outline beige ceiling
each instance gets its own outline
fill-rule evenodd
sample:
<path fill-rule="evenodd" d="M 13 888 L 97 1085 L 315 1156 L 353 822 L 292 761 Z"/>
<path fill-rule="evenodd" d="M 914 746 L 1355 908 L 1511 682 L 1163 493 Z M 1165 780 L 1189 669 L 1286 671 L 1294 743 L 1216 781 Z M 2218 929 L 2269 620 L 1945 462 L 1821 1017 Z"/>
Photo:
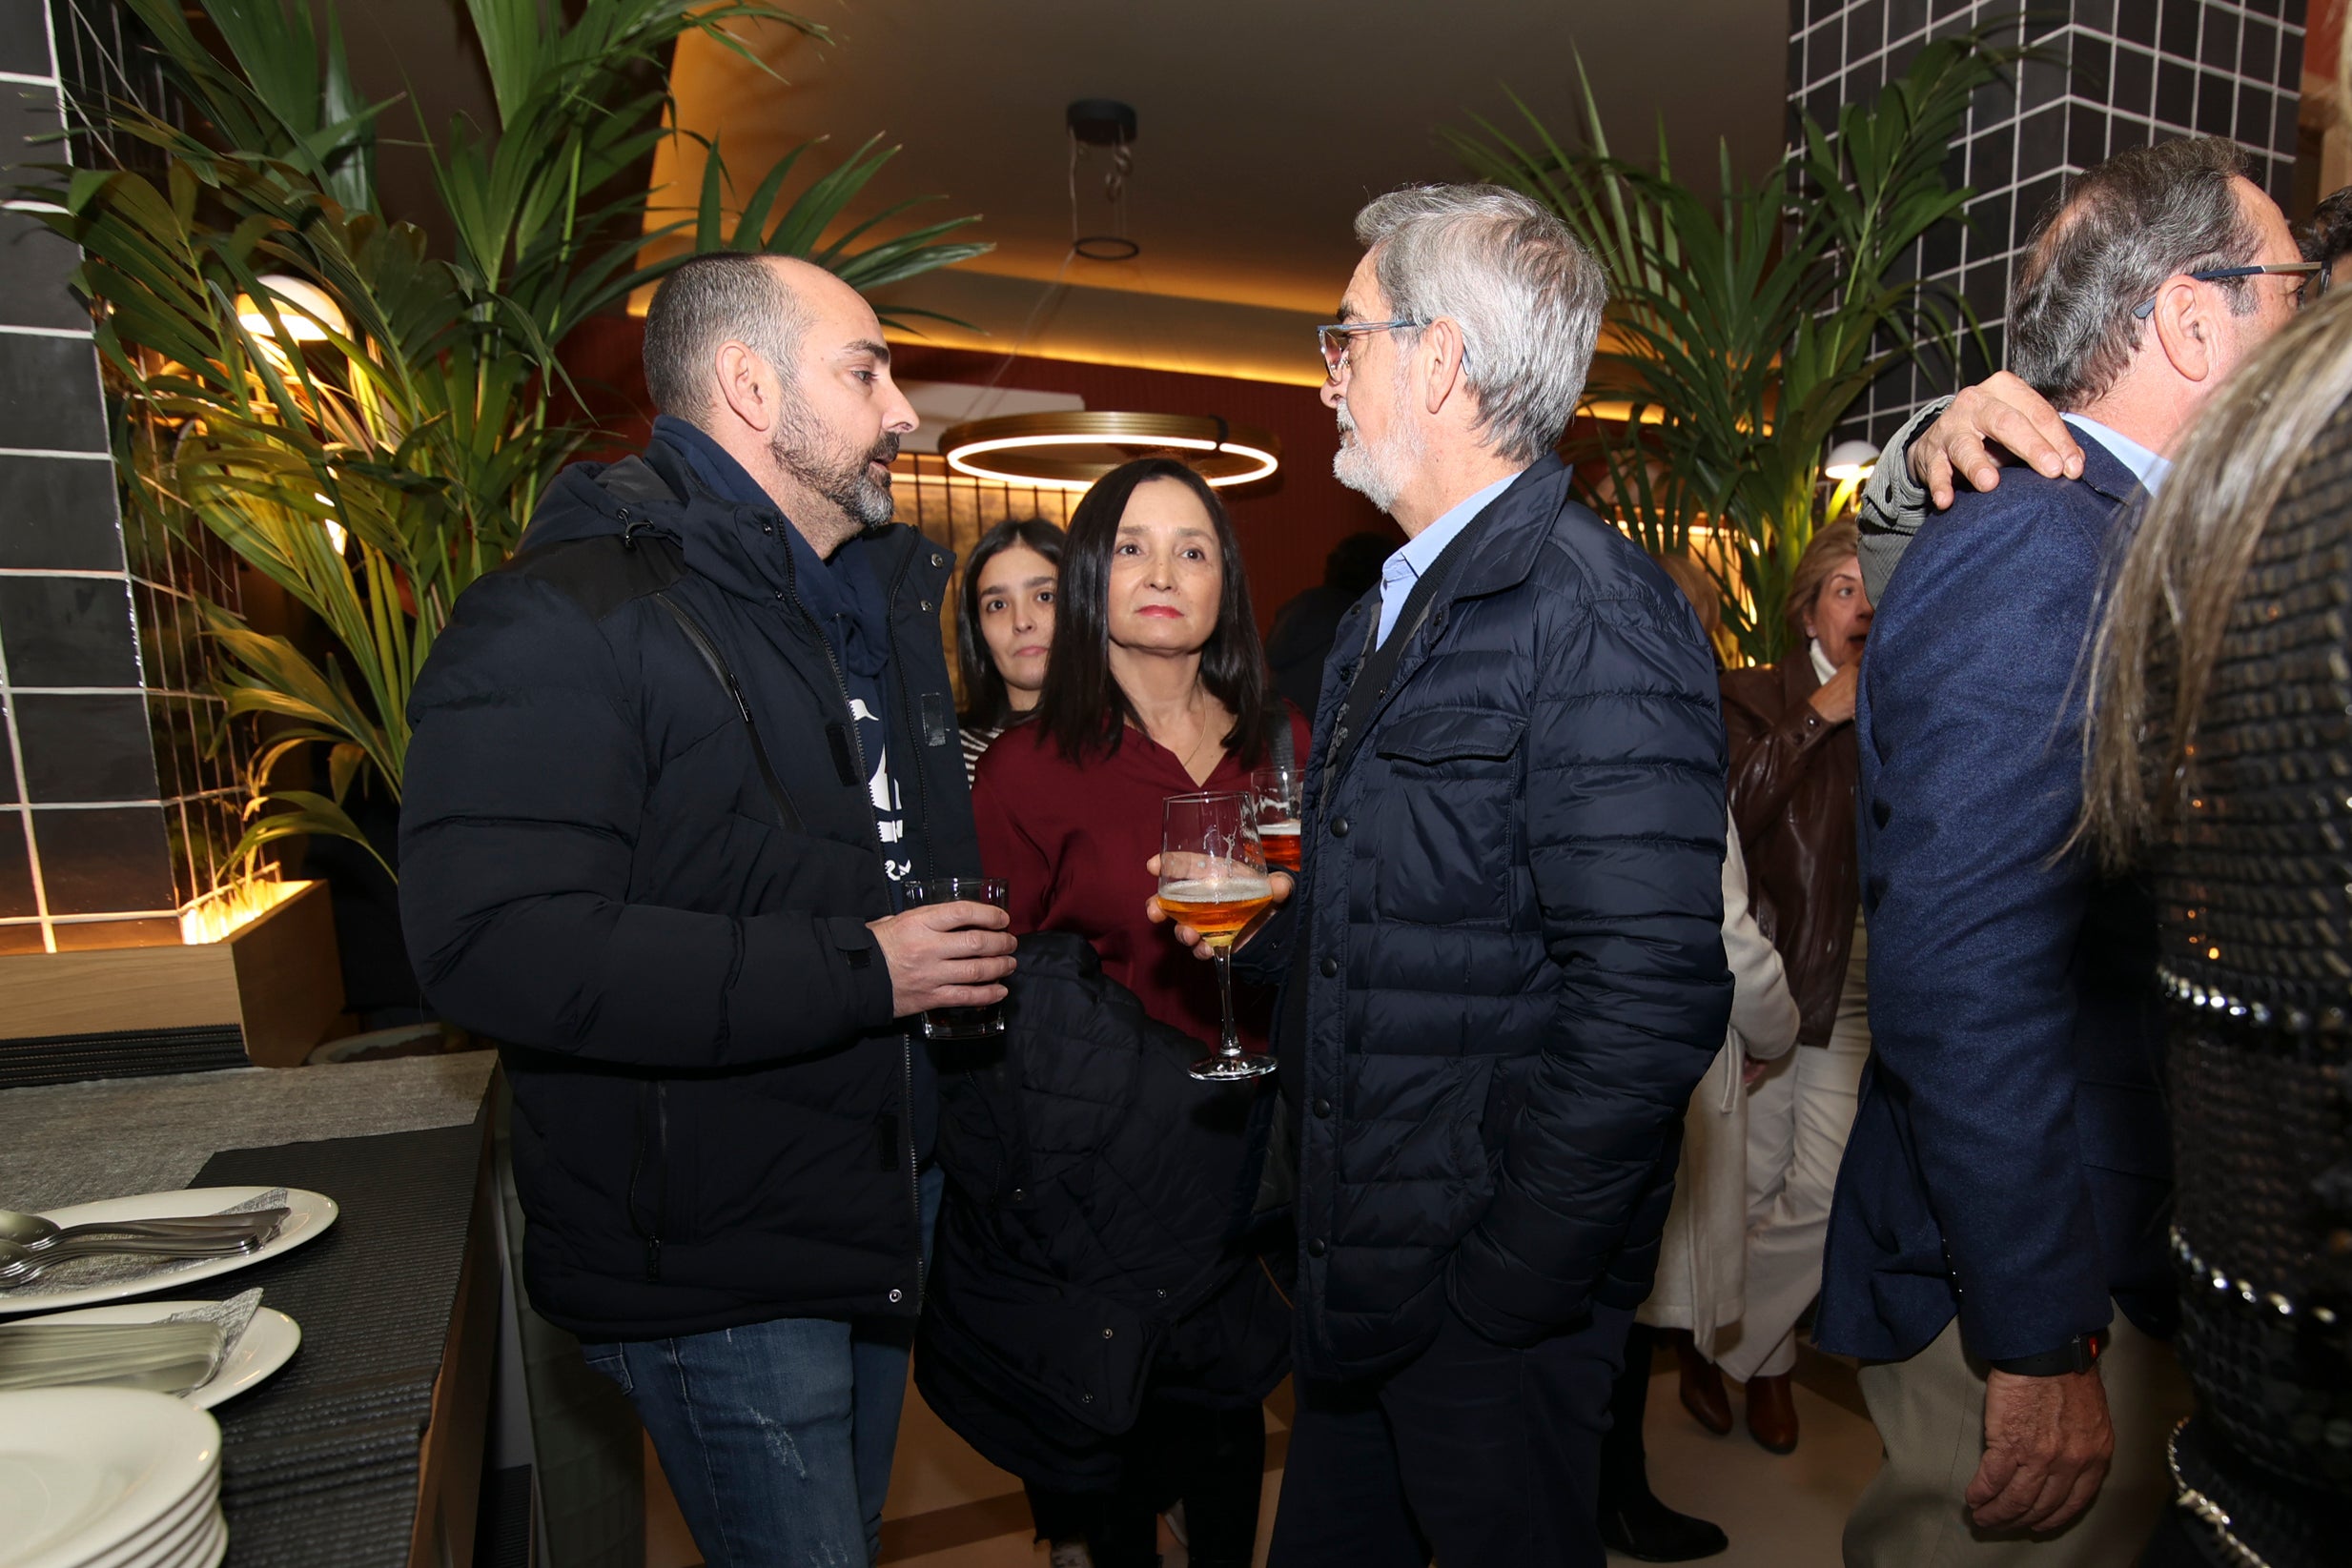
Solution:
<path fill-rule="evenodd" d="M 866 205 L 937 193 L 937 214 L 980 213 L 992 255 L 888 296 L 948 310 L 982 330 L 932 334 L 953 343 L 1294 380 L 1315 379 L 1301 325 L 1327 316 L 1356 258 L 1349 219 L 1366 196 L 1408 181 L 1459 177 L 1463 171 L 1432 132 L 1478 114 L 1513 118 L 1512 92 L 1564 134 L 1578 115 L 1577 55 L 1582 52 L 1612 140 L 1623 151 L 1649 148 L 1661 114 L 1678 164 L 1711 171 L 1720 137 L 1745 173 L 1769 162 L 1780 143 L 1788 16 L 1785 0 L 805 0 L 808 13 L 833 31 L 830 48 L 772 27 L 746 36 L 777 78 L 701 39 L 683 44 L 673 77 L 684 129 L 719 137 L 731 170 L 757 172 L 800 141 L 826 134 L 829 158 L 878 132 L 905 147 Z M 1071 227 L 1066 102 L 1110 96 L 1134 104 L 1140 121 L 1128 193 L 1128 232 L 1143 248 L 1134 262 L 1066 261 Z M 700 152 L 689 143 L 658 163 L 655 177 L 685 200 L 700 180 Z M 1107 227 L 1099 152 L 1080 168 L 1082 230 Z"/>

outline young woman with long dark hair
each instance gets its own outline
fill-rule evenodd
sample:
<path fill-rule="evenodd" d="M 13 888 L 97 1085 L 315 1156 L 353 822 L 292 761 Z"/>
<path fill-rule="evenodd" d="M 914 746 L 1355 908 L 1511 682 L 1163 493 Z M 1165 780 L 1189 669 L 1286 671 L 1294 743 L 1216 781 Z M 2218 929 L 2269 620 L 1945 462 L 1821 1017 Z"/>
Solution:
<path fill-rule="evenodd" d="M 1193 469 L 1170 458 L 1129 462 L 1099 480 L 1074 512 L 1062 559 L 1054 634 L 1036 713 L 991 746 L 977 768 L 974 801 L 986 873 L 1008 882 L 1014 932 L 1070 932 L 1086 939 L 1106 976 L 1135 994 L 1148 1017 L 1215 1046 L 1222 1013 L 1214 975 L 1147 918 L 1166 798 L 1201 791 L 1246 792 L 1250 772 L 1278 749 L 1278 725 L 1296 758 L 1307 755 L 1307 722 L 1272 693 L 1236 536 L 1219 499 Z M 1167 1327 L 1167 1348 L 1153 1364 L 1134 1429 L 1101 1438 L 1120 1458 L 1115 1489 L 1054 1501 L 1052 1464 L 1033 1467 L 1041 1522 L 1066 1506 L 1082 1519 L 1095 1568 L 1155 1563 L 1155 1515 L 1182 1498 L 1191 1561 L 1202 1568 L 1246 1566 L 1256 1537 L 1263 1458 L 1261 1399 L 1286 1369 L 1287 1312 L 1242 1242 L 1267 1116 L 1260 1087 L 1190 1085 L 1176 1110 L 1196 1131 L 1177 1179 L 1232 1209 L 1219 1283 L 1203 1304 Z M 1237 998 L 1246 1045 L 1264 1049 L 1270 997 Z M 1023 1147 L 1050 1145 L 1061 1124 L 1021 1100 Z"/>
<path fill-rule="evenodd" d="M 979 539 L 964 565 L 957 625 L 957 658 L 966 705 L 959 721 L 968 778 L 990 743 L 1012 722 L 1034 709 L 1041 692 L 1053 634 L 1059 573 L 1066 537 L 1060 526 L 1034 517 L 1001 520 Z"/>

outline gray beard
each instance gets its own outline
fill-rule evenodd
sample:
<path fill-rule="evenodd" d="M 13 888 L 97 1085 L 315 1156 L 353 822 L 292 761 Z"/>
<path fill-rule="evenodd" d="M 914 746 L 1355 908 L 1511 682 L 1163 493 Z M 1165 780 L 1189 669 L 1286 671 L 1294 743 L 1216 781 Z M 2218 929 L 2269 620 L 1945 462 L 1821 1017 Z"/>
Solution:
<path fill-rule="evenodd" d="M 1404 493 L 1404 478 L 1418 453 L 1399 451 L 1401 444 L 1394 439 L 1376 450 L 1358 434 L 1355 442 L 1344 442 L 1331 460 L 1331 477 L 1388 514 L 1397 508 L 1397 497 Z M 1346 431 L 1354 425 L 1340 425 Z"/>
<path fill-rule="evenodd" d="M 1426 457 L 1418 427 L 1407 422 L 1396 429 L 1377 447 L 1365 440 L 1343 401 L 1335 412 L 1340 431 L 1355 439 L 1343 440 L 1334 458 L 1333 476 L 1344 486 L 1364 495 L 1381 512 L 1391 513 L 1414 468 Z M 1395 378 L 1396 405 L 1401 411 L 1405 400 L 1405 379 L 1401 368 Z"/>
<path fill-rule="evenodd" d="M 864 529 L 889 523 L 895 510 L 890 484 L 874 480 L 868 473 L 868 462 L 878 459 L 887 463 L 898 456 L 899 438 L 892 433 L 869 450 L 847 455 L 827 441 L 825 434 L 794 410 L 780 420 L 770 439 L 770 455 L 781 468 L 806 488 L 835 505 L 847 518 Z"/>

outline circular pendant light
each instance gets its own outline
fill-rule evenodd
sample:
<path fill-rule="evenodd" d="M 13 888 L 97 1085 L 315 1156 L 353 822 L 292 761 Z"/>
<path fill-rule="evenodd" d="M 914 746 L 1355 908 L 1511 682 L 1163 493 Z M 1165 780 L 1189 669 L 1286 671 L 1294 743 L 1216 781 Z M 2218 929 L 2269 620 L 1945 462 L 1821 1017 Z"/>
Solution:
<path fill-rule="evenodd" d="M 1143 456 L 1167 455 L 1188 463 L 1214 488 L 1243 484 L 1271 476 L 1279 467 L 1280 442 L 1271 432 L 1213 417 L 1114 412 L 1059 411 L 988 418 L 955 425 L 942 432 L 938 448 L 951 471 L 1013 486 L 1082 491 L 1115 467 Z"/>

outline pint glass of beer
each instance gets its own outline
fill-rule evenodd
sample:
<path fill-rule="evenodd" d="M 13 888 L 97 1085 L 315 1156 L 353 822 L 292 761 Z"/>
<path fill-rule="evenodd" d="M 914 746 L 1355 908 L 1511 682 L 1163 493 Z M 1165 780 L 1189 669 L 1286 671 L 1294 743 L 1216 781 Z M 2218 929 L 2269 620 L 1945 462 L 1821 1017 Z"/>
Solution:
<path fill-rule="evenodd" d="M 1302 778 L 1299 766 L 1269 765 L 1254 770 L 1250 780 L 1256 804 L 1258 832 L 1267 866 L 1296 875 L 1301 865 Z"/>
<path fill-rule="evenodd" d="M 1165 913 L 1197 932 L 1213 948 L 1222 1008 L 1222 1038 L 1218 1052 L 1191 1066 L 1192 1076 L 1208 1081 L 1239 1080 L 1274 1071 L 1276 1063 L 1269 1054 L 1245 1052 L 1237 1040 L 1231 989 L 1230 951 L 1233 942 L 1274 899 L 1257 826 L 1255 801 L 1251 794 L 1186 794 L 1166 799 L 1158 900 Z"/>
<path fill-rule="evenodd" d="M 936 876 L 906 879 L 900 883 L 902 904 L 909 908 L 926 905 L 969 902 L 1006 907 L 1009 890 L 1005 881 L 978 877 Z M 930 1009 L 923 1014 L 922 1029 L 926 1040 L 971 1039 L 1003 1034 L 1006 1027 L 1002 1002 L 980 1007 Z"/>

